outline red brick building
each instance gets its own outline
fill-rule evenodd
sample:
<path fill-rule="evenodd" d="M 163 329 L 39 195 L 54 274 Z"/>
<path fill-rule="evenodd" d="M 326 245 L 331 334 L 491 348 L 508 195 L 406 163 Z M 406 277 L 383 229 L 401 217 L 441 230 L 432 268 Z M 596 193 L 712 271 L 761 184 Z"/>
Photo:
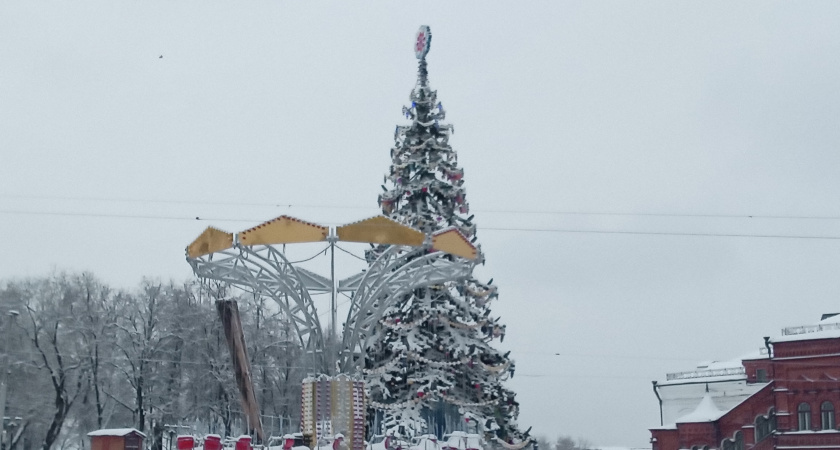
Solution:
<path fill-rule="evenodd" d="M 835 412 L 840 406 L 840 315 L 827 315 L 816 325 L 786 328 L 778 338 L 765 338 L 766 350 L 740 359 L 735 363 L 718 363 L 692 371 L 669 375 L 664 383 L 654 382 L 654 389 L 659 399 L 664 425 L 651 429 L 652 450 L 712 450 L 823 450 L 840 449 L 840 430 Z"/>

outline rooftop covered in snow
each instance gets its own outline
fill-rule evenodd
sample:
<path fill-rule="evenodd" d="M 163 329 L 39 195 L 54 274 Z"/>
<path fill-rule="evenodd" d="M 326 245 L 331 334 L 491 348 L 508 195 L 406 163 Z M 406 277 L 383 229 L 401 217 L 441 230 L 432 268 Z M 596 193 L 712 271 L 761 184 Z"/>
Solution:
<path fill-rule="evenodd" d="M 117 428 L 115 429 L 102 429 L 94 431 L 88 433 L 87 436 L 125 436 L 132 433 L 132 432 L 140 435 L 144 437 L 147 435 L 133 428 Z"/>
<path fill-rule="evenodd" d="M 835 338 L 840 338 L 840 314 L 825 314 L 820 321 L 812 325 L 807 325 L 787 327 L 782 329 L 781 336 L 770 340 L 772 343 Z"/>

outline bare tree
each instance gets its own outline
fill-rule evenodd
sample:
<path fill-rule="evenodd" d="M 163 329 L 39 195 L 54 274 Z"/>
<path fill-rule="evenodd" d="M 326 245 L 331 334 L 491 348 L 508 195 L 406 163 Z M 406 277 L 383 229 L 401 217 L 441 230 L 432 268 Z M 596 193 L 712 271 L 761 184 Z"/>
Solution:
<path fill-rule="evenodd" d="M 82 342 L 82 356 L 86 362 L 89 388 L 82 399 L 82 403 L 86 405 L 92 403 L 96 414 L 95 419 L 95 426 L 100 429 L 104 427 L 106 420 L 105 416 L 106 404 L 111 403 L 106 393 L 109 388 L 110 374 L 110 366 L 104 363 L 113 359 L 113 336 L 116 330 L 117 312 L 116 304 L 113 300 L 114 295 L 109 287 L 96 279 L 90 273 L 85 273 L 78 277 L 81 290 L 81 307 L 77 317 L 79 323 Z M 89 402 L 88 395 L 92 395 L 93 399 Z"/>
<path fill-rule="evenodd" d="M 79 288 L 63 274 L 43 280 L 24 283 L 19 291 L 25 310 L 26 322 L 21 326 L 36 352 L 36 365 L 39 370 L 48 373 L 53 392 L 53 415 L 42 444 L 42 450 L 49 450 L 57 440 L 70 410 L 74 402 L 82 391 L 84 377 L 83 362 L 78 356 L 80 337 L 78 330 L 74 325 L 74 311 L 78 308 Z"/>
<path fill-rule="evenodd" d="M 126 402 L 121 403 L 132 411 L 136 426 L 141 433 L 146 430 L 146 415 L 149 407 L 146 403 L 148 387 L 146 383 L 150 373 L 150 364 L 152 355 L 154 351 L 155 341 L 158 337 L 157 328 L 159 321 L 158 309 L 161 286 L 145 279 L 141 286 L 141 292 L 136 296 L 126 296 L 122 297 L 125 303 L 121 305 L 123 314 L 117 326 L 119 331 L 117 345 L 123 357 L 122 361 L 114 363 L 114 367 L 122 373 L 132 389 L 133 395 L 133 405 Z"/>

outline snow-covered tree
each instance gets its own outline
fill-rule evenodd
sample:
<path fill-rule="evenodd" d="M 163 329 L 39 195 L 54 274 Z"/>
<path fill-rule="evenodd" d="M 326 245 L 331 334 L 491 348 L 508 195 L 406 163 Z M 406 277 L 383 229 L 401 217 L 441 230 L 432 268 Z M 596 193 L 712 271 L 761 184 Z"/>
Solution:
<path fill-rule="evenodd" d="M 518 406 L 513 393 L 501 383 L 514 373 L 513 361 L 491 346 L 492 339 L 504 339 L 505 326 L 491 315 L 490 304 L 497 296 L 496 286 L 470 277 L 457 282 L 426 286 L 400 298 L 390 299 L 391 304 L 367 339 L 365 371 L 373 407 L 376 411 L 371 418 L 374 427 L 381 424 L 383 431 L 411 435 L 427 432 L 441 433 L 455 429 L 479 430 L 506 439 L 518 439 L 522 437 L 516 426 Z M 392 162 L 379 202 L 384 215 L 427 234 L 453 226 L 472 242 L 476 242 L 476 228 L 469 213 L 462 170 L 458 165 L 457 155 L 449 143 L 454 127 L 443 123 L 446 111 L 429 85 L 425 56 L 431 36 L 427 27 L 421 27 L 416 45 L 419 62 L 418 80 L 410 95 L 411 104 L 402 111 L 411 124 L 395 127 L 395 145 L 391 151 Z M 381 255 L 386 247 L 380 245 L 369 252 L 369 260 Z"/>
<path fill-rule="evenodd" d="M 146 279 L 134 290 L 116 290 L 88 273 L 58 273 L 43 277 L 0 282 L 0 334 L 7 343 L 0 345 L 3 367 L 9 370 L 6 416 L 16 419 L 7 425 L 7 450 L 43 448 L 80 447 L 90 440 L 85 434 L 99 428 L 141 427 L 148 435 L 147 441 L 153 449 L 167 448 L 167 431 L 185 432 L 181 429 L 166 429 L 168 423 L 194 426 L 193 432 L 213 432 L 227 436 L 242 434 L 242 419 L 229 353 L 214 303 L 215 297 L 229 298 L 220 287 L 210 295 L 197 283 L 178 284 Z M 256 360 L 252 362 L 264 423 L 268 431 L 286 431 L 299 420 L 302 351 L 289 338 L 291 326 L 269 310 L 261 298 L 247 295 L 234 297 L 242 306 L 240 311 Z M 6 315 L 11 309 L 19 313 L 17 319 Z"/>

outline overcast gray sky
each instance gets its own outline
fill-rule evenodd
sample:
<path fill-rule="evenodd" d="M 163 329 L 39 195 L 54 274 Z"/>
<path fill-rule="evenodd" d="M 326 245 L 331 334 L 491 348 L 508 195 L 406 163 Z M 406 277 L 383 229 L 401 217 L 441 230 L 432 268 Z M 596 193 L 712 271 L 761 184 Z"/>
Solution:
<path fill-rule="evenodd" d="M 283 213 L 331 225 L 373 216 L 396 125 L 417 75 L 412 43 L 418 25 L 430 24 L 434 37 L 429 58 L 430 80 L 457 131 L 450 142 L 458 152 L 487 263 L 479 275 L 494 278 L 502 294 L 494 309 L 509 326 L 504 344 L 518 363 L 512 383 L 522 404 L 521 424 L 554 439 L 559 433 L 586 437 L 601 445 L 645 446 L 660 417 L 650 381 L 705 360 L 731 358 L 754 350 L 783 326 L 813 323 L 824 312 L 840 312 L 840 169 L 840 3 L 834 2 L 480 2 L 309 2 L 107 1 L 5 1 L 0 3 L 0 194 L 0 278 L 42 276 L 53 270 L 89 270 L 113 285 L 132 287 L 144 276 L 183 280 L 192 276 L 182 249 L 209 224 L 236 232 Z"/>

